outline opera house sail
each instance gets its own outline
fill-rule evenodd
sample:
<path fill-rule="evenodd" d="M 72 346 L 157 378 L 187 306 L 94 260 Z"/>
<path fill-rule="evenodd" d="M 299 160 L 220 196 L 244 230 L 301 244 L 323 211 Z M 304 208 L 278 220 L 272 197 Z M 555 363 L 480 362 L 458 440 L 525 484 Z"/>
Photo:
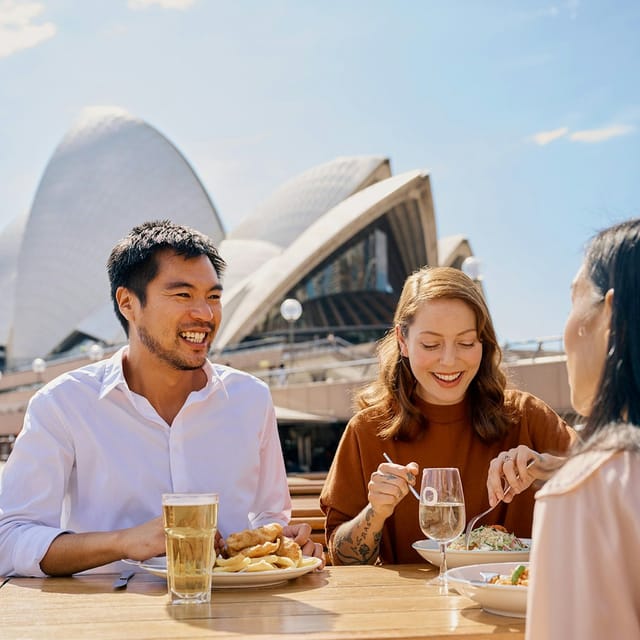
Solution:
<path fill-rule="evenodd" d="M 184 157 L 166 138 L 151 126 L 118 108 L 91 108 L 85 110 L 57 147 L 42 176 L 23 233 L 15 270 L 14 298 L 10 304 L 12 320 L 6 352 L 8 362 L 15 366 L 69 348 L 84 335 L 107 343 L 125 338 L 110 307 L 108 282 L 105 266 L 111 247 L 135 225 L 147 220 L 168 218 L 198 228 L 220 242 L 224 235 L 223 227 L 207 193 Z"/>
<path fill-rule="evenodd" d="M 402 284 L 408 274 L 426 264 L 438 264 L 435 222 L 429 176 L 419 170 L 392 177 L 388 161 L 384 158 L 356 157 L 337 159 L 306 172 L 283 187 L 252 216 L 233 231 L 221 245 L 221 251 L 230 264 L 225 293 L 224 320 L 215 345 L 220 349 L 245 340 L 283 334 L 286 324 L 279 311 L 280 302 L 287 297 L 295 297 L 303 304 L 304 312 L 296 333 L 303 338 L 331 333 L 359 342 L 373 339 L 389 327 Z M 264 256 L 260 266 L 241 272 L 233 266 L 250 247 L 256 247 L 252 254 Z M 270 231 L 266 238 L 258 236 L 261 229 Z"/>

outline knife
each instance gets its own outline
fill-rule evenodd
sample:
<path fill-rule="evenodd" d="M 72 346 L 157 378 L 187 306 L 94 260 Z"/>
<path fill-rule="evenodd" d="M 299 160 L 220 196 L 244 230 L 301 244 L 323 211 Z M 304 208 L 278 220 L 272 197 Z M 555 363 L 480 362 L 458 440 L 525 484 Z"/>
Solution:
<path fill-rule="evenodd" d="M 137 572 L 134 570 L 127 570 L 122 572 L 118 578 L 117 577 L 113 584 L 113 589 L 117 590 L 126 588 L 129 581 L 135 574 Z"/>

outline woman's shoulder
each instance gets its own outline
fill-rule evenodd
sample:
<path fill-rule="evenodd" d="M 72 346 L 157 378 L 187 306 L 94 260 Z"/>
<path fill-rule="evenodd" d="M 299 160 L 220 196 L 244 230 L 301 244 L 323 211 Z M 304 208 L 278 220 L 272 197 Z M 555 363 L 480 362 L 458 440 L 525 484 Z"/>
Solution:
<path fill-rule="evenodd" d="M 377 433 L 377 432 L 389 414 L 389 410 L 377 405 L 363 408 L 357 411 L 348 422 L 347 429 L 360 433 L 367 432 Z"/>
<path fill-rule="evenodd" d="M 563 427 L 563 432 L 567 426 L 566 422 L 545 401 L 534 395 L 528 392 L 515 389 L 509 389 L 505 391 L 505 408 L 508 415 L 509 413 L 516 422 L 524 420 L 531 425 L 537 423 L 546 427 L 553 424 Z"/>
<path fill-rule="evenodd" d="M 598 472 L 605 482 L 615 484 L 626 483 L 635 487 L 640 483 L 640 427 L 625 423 L 611 423 L 586 440 L 539 492 L 540 497 L 548 495 L 556 495 L 569 492 L 577 488 Z"/>
<path fill-rule="evenodd" d="M 616 476 L 621 467 L 628 465 L 631 461 L 628 456 L 633 454 L 612 450 L 605 451 L 601 450 L 592 450 L 571 457 L 545 484 L 536 494 L 536 498 L 541 498 L 566 494 L 579 489 L 582 485 L 599 471 L 612 470 Z M 640 457 L 635 453 L 635 465 L 640 474 Z"/>
<path fill-rule="evenodd" d="M 505 390 L 505 407 L 521 412 L 532 411 L 549 412 L 553 411 L 546 402 L 529 392 L 516 389 L 510 388 Z"/>
<path fill-rule="evenodd" d="M 513 389 L 505 391 L 505 408 L 514 425 L 519 427 L 523 431 L 527 433 L 535 448 L 542 450 L 554 450 L 558 452 L 565 451 L 577 438 L 575 430 L 545 402 L 536 396 L 528 392 Z"/>

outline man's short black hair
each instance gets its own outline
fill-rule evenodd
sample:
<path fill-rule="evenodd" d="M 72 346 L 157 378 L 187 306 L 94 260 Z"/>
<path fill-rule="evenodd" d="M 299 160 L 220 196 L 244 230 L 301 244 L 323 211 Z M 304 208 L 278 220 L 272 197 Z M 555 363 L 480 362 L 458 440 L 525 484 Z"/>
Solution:
<path fill-rule="evenodd" d="M 129 331 L 128 320 L 121 314 L 116 298 L 116 291 L 121 286 L 133 291 L 144 307 L 146 303 L 146 291 L 148 283 L 155 277 L 158 271 L 157 254 L 164 250 L 170 250 L 183 257 L 190 258 L 206 255 L 213 266 L 219 278 L 222 277 L 226 264 L 209 237 L 192 228 L 174 223 L 168 220 L 146 222 L 133 228 L 127 236 L 118 242 L 112 250 L 107 263 L 107 267 L 110 283 L 111 296 L 115 312 L 128 336 Z"/>

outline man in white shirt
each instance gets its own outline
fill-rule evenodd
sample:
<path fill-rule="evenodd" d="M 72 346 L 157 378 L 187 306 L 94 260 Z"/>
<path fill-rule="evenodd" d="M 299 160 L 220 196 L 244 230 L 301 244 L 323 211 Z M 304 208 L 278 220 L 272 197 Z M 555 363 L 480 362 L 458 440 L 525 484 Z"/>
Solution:
<path fill-rule="evenodd" d="M 306 555 L 322 556 L 321 545 L 311 542 L 309 525 L 286 526 L 290 518 L 291 504 L 272 400 L 267 385 L 247 374 L 206 360 L 221 319 L 221 276 L 226 265 L 209 239 L 192 229 L 165 221 L 146 223 L 136 228 L 113 249 L 108 264 L 114 308 L 128 336 L 128 345 L 108 359 L 62 375 L 43 387 L 30 401 L 22 430 L 0 480 L 0 575 L 66 575 L 88 570 L 117 571 L 120 559 L 144 560 L 165 553 L 165 538 L 160 516 L 162 492 L 216 492 L 220 495 L 219 530 L 221 536 L 273 522 L 285 524 L 285 534 L 297 540 Z"/>

